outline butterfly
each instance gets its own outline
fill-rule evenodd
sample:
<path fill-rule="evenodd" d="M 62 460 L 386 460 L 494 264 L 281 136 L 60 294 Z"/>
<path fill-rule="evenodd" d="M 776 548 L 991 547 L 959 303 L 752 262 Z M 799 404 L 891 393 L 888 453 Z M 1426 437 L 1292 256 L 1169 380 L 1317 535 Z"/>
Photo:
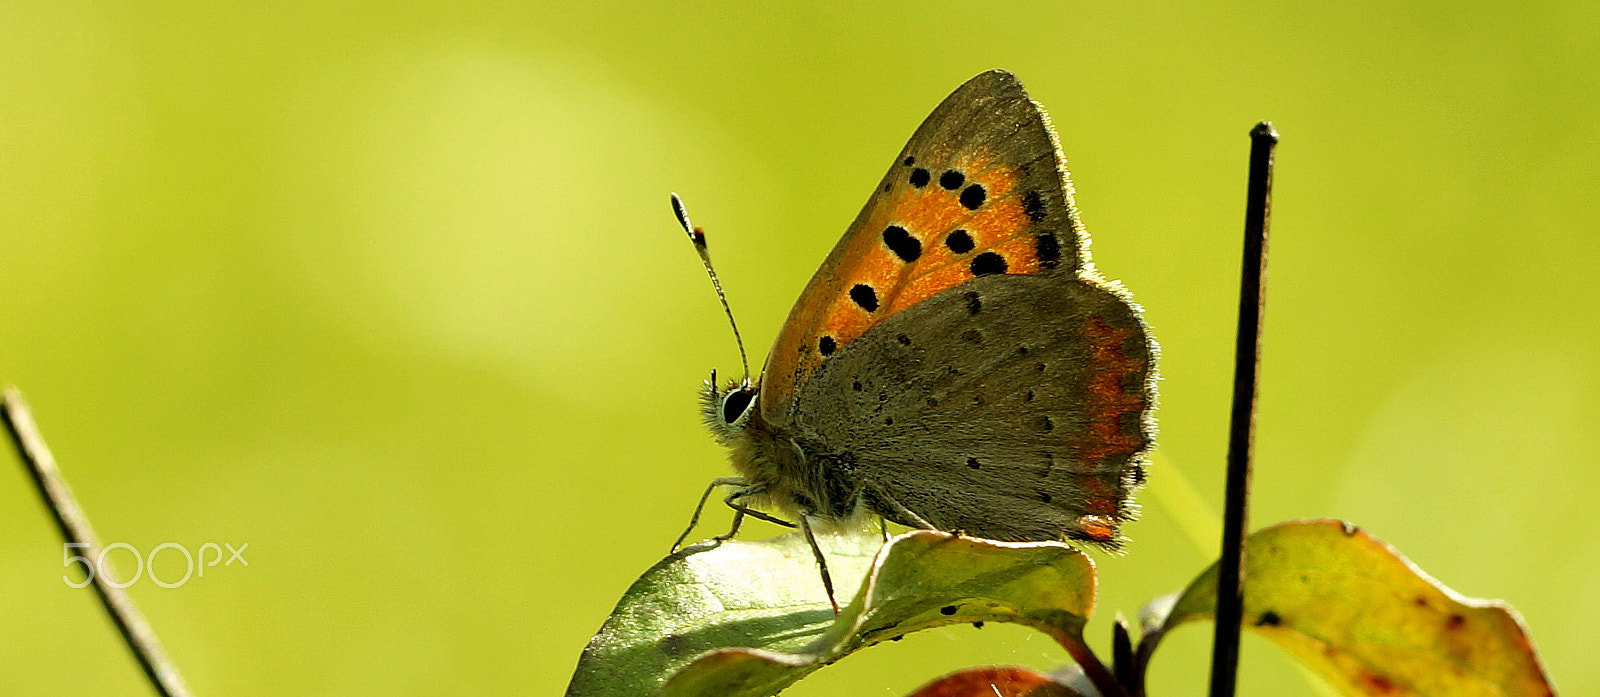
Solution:
<path fill-rule="evenodd" d="M 784 324 L 757 381 L 706 382 L 701 396 L 705 424 L 725 447 L 739 476 L 717 479 L 701 498 L 700 507 L 717 487 L 732 487 L 724 501 L 736 511 L 731 537 L 747 515 L 802 529 L 816 554 L 830 601 L 834 590 L 812 528 L 845 525 L 875 516 L 904 525 L 1012 541 L 1075 539 L 1114 551 L 1121 545 L 1120 527 L 1138 512 L 1131 493 L 1141 484 L 1154 432 L 1156 345 L 1127 291 L 1095 272 L 1061 149 L 1047 115 L 1012 74 L 996 69 L 972 78 L 947 97 L 918 128 L 854 221 L 804 289 Z M 703 238 L 673 196 L 679 217 L 710 268 Z"/>

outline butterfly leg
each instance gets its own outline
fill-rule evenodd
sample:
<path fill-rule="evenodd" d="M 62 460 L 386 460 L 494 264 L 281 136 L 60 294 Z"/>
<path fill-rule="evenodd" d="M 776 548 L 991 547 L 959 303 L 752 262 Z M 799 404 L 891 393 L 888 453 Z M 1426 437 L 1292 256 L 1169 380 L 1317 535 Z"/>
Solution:
<path fill-rule="evenodd" d="M 736 511 L 735 531 L 741 521 L 740 518 L 745 515 L 791 529 L 796 529 L 797 525 L 749 507 L 736 501 L 765 493 L 766 488 L 760 484 L 756 486 L 748 486 L 730 493 L 724 500 L 725 505 Z"/>
<path fill-rule="evenodd" d="M 887 522 L 885 518 L 879 515 L 880 531 L 883 541 L 886 542 L 889 540 L 889 534 L 887 530 Z"/>
<path fill-rule="evenodd" d="M 821 577 L 826 593 L 835 615 L 841 612 L 835 595 L 833 583 L 823 554 L 809 523 L 810 511 L 802 511 L 799 517 L 800 527 L 818 563 Z"/>
<path fill-rule="evenodd" d="M 672 546 L 672 552 L 676 552 L 681 546 L 684 541 L 692 532 L 697 525 L 701 513 L 712 492 L 720 486 L 737 486 L 742 487 L 746 485 L 745 479 L 737 477 L 721 477 L 713 480 L 699 500 L 688 526 Z M 730 537 L 736 532 L 742 520 L 742 516 L 736 516 L 733 529 L 727 536 Z"/>
<path fill-rule="evenodd" d="M 793 529 L 800 527 L 793 523 L 739 504 L 729 504 L 729 507 L 741 514 L 745 514 L 751 517 L 781 526 L 787 528 Z"/>
<path fill-rule="evenodd" d="M 918 528 L 933 530 L 940 529 L 905 507 L 893 498 L 879 490 L 873 489 L 872 494 L 880 501 L 887 504 L 897 515 L 901 516 L 901 521 L 908 522 Z"/>
<path fill-rule="evenodd" d="M 720 542 L 731 538 L 738 532 L 746 515 L 790 528 L 796 528 L 795 524 L 779 519 L 735 502 L 739 499 L 756 495 L 763 492 L 764 488 L 754 486 L 741 489 L 731 493 L 725 498 L 724 503 L 736 512 L 729 532 L 711 539 Z"/>
<path fill-rule="evenodd" d="M 745 515 L 745 510 L 735 509 L 735 514 L 732 523 L 728 532 L 724 534 L 716 536 L 710 539 L 719 543 L 734 537 L 742 526 Z"/>

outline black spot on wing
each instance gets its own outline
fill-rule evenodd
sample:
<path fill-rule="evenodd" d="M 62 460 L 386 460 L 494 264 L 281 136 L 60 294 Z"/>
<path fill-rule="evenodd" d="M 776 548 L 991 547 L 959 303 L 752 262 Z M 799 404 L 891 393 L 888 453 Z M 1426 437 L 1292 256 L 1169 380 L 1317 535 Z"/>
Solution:
<path fill-rule="evenodd" d="M 958 229 L 948 234 L 945 240 L 945 244 L 953 253 L 960 254 L 964 254 L 970 251 L 976 246 L 968 231 Z"/>
<path fill-rule="evenodd" d="M 909 182 L 915 187 L 919 189 L 926 187 L 931 180 L 931 176 L 928 170 L 921 168 L 916 168 L 909 177 Z"/>
<path fill-rule="evenodd" d="M 1029 191 L 1023 197 L 1023 203 L 1024 211 L 1029 220 L 1036 223 L 1041 222 L 1045 219 L 1046 215 L 1044 204 L 1040 195 L 1037 191 Z"/>
<path fill-rule="evenodd" d="M 954 190 L 961 187 L 965 180 L 965 176 L 960 172 L 953 170 L 947 170 L 940 176 L 939 181 L 941 187 L 947 190 Z"/>
<path fill-rule="evenodd" d="M 906 229 L 897 225 L 891 225 L 886 227 L 882 235 L 884 243 L 898 258 L 907 263 L 912 262 L 919 258 L 922 251 L 921 242 L 910 234 Z"/>
<path fill-rule="evenodd" d="M 982 185 L 977 184 L 973 184 L 964 189 L 959 197 L 960 203 L 969 210 L 975 210 L 982 206 L 986 199 L 987 195 L 986 191 Z"/>
<path fill-rule="evenodd" d="M 976 276 L 980 276 L 1005 273 L 1007 269 L 1007 264 L 1003 256 L 993 252 L 985 252 L 974 258 L 970 266 L 971 272 Z"/>
<path fill-rule="evenodd" d="M 1045 232 L 1037 234 L 1035 242 L 1036 252 L 1040 264 L 1046 268 L 1053 269 L 1059 265 L 1061 252 L 1059 240 L 1053 232 Z"/>
<path fill-rule="evenodd" d="M 879 301 L 876 292 L 871 286 L 864 284 L 856 284 L 849 292 L 850 297 L 859 307 L 868 312 L 875 312 L 879 307 Z"/>
<path fill-rule="evenodd" d="M 837 342 L 832 336 L 823 336 L 819 341 L 818 349 L 823 356 L 831 355 L 837 348 Z"/>

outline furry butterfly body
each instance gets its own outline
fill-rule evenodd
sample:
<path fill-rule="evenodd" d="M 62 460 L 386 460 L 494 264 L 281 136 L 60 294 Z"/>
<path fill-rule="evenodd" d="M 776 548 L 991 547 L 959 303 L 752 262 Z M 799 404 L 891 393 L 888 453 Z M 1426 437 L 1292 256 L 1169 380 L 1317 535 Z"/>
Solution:
<path fill-rule="evenodd" d="M 1094 272 L 1062 155 L 1046 116 L 1011 73 L 990 70 L 966 82 L 934 110 L 901 152 L 857 218 L 808 284 L 780 332 L 757 382 L 707 383 L 702 396 L 707 425 L 725 446 L 740 477 L 718 482 L 737 487 L 726 499 L 743 515 L 765 505 L 795 518 L 808 531 L 810 522 L 842 523 L 876 515 L 908 526 L 953 530 L 1000 540 L 1080 539 L 1112 549 L 1120 543 L 1119 527 L 1137 512 L 1130 494 L 1143 480 L 1143 462 L 1152 442 L 1156 346 L 1125 290 Z"/>

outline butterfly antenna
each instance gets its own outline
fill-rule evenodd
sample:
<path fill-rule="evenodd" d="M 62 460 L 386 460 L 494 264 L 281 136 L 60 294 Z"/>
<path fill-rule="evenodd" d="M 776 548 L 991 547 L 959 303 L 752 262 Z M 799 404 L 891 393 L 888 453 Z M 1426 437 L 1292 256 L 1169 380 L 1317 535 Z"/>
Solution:
<path fill-rule="evenodd" d="M 744 381 L 748 384 L 750 373 L 748 361 L 742 339 L 732 312 L 710 258 L 705 235 L 701 228 L 693 227 L 681 198 L 675 193 L 671 193 L 671 200 L 673 209 L 678 221 L 688 235 L 702 261 L 730 323 L 739 351 L 744 373 Z"/>

